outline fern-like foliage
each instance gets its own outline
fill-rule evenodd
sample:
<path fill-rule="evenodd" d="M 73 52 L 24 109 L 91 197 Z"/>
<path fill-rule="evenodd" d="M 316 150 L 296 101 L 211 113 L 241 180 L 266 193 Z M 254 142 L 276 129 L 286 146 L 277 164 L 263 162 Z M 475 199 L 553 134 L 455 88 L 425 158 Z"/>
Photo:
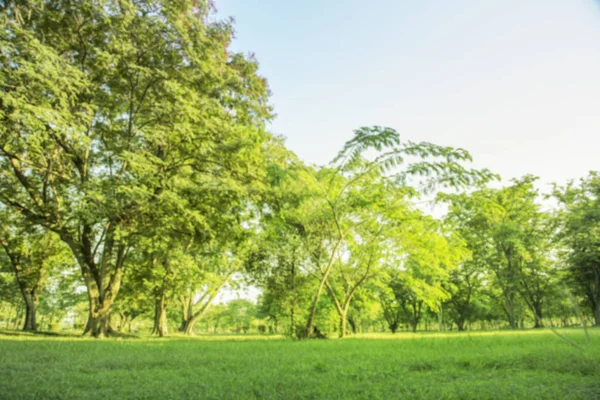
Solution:
<path fill-rule="evenodd" d="M 458 188 L 482 184 L 498 177 L 486 169 L 478 169 L 467 168 L 465 164 L 472 162 L 472 157 L 466 149 L 442 146 L 427 142 L 401 141 L 399 133 L 394 129 L 387 127 L 374 126 L 372 127 L 362 127 L 354 131 L 354 137 L 347 142 L 331 163 L 331 167 L 338 173 L 343 175 L 352 176 L 349 181 L 350 185 L 371 173 L 382 174 L 390 178 L 399 186 L 414 185 L 421 191 L 427 193 L 432 192 L 436 187 L 453 188 Z M 374 159 L 369 160 L 365 157 L 367 152 L 375 153 Z"/>

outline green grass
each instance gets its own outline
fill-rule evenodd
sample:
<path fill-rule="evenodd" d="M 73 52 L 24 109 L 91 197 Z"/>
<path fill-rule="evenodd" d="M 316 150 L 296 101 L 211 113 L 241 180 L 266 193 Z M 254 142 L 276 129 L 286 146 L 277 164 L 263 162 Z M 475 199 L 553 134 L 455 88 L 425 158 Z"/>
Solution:
<path fill-rule="evenodd" d="M 253 336 L 229 336 L 159 339 L 112 339 L 101 341 L 69 337 L 15 336 L 0 335 L 0 399 L 323 399 L 600 399 L 600 331 L 591 331 L 589 343 L 581 330 L 560 330 L 580 348 L 569 344 L 549 331 L 494 332 L 474 333 L 372 335 L 342 340 L 291 341 L 275 337 Z"/>

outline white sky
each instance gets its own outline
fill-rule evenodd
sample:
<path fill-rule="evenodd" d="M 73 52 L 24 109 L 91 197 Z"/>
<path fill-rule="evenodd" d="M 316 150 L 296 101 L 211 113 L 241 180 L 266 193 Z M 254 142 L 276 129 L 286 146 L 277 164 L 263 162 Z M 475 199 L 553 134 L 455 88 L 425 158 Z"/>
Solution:
<path fill-rule="evenodd" d="M 220 16 L 235 16 L 237 36 L 235 50 L 254 53 L 261 64 L 261 72 L 269 81 L 273 94 L 272 102 L 278 115 L 272 127 L 273 132 L 286 135 L 288 146 L 307 162 L 324 163 L 331 159 L 358 126 L 381 125 L 396 128 L 404 138 L 466 148 L 474 156 L 477 166 L 488 167 L 506 179 L 532 173 L 541 177 L 543 183 L 578 178 L 599 167 L 600 84 L 600 7 L 595 0 L 457 0 L 450 1 L 348 0 L 307 0 L 300 2 L 273 0 L 215 0 Z"/>

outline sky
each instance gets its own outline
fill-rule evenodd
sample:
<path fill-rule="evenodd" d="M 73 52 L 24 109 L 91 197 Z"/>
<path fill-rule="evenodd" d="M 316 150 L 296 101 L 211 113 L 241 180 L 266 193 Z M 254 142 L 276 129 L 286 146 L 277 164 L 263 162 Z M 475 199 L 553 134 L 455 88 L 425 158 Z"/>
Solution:
<path fill-rule="evenodd" d="M 404 139 L 465 148 L 473 155 L 475 167 L 486 167 L 499 174 L 506 180 L 528 174 L 540 176 L 542 186 L 579 178 L 600 167 L 600 6 L 597 0 L 437 0 L 320 0 L 289 1 L 281 0 L 215 0 L 219 18 L 234 17 L 236 34 L 232 50 L 254 54 L 260 64 L 260 73 L 267 78 L 272 94 L 271 101 L 277 115 L 270 128 L 273 133 L 285 135 L 287 147 L 308 163 L 324 164 L 331 160 L 357 127 L 376 125 L 393 127 Z"/>

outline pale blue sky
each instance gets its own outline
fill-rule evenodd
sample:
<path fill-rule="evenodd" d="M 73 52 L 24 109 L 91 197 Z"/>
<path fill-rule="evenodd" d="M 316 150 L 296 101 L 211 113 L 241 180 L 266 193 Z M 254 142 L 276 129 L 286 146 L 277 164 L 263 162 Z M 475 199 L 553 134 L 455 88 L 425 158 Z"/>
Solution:
<path fill-rule="evenodd" d="M 278 115 L 271 130 L 287 137 L 287 145 L 307 162 L 324 163 L 331 159 L 358 126 L 383 125 L 395 128 L 407 139 L 422 140 L 465 148 L 471 152 L 478 166 L 485 166 L 507 178 L 533 173 L 549 182 L 577 178 L 600 166 L 600 7 L 595 0 L 370 0 L 321 0 L 215 0 L 220 17 L 234 16 L 237 38 L 233 45 L 235 50 L 255 53 L 260 63 L 260 71 L 268 80 L 273 93 L 272 102 Z"/>

